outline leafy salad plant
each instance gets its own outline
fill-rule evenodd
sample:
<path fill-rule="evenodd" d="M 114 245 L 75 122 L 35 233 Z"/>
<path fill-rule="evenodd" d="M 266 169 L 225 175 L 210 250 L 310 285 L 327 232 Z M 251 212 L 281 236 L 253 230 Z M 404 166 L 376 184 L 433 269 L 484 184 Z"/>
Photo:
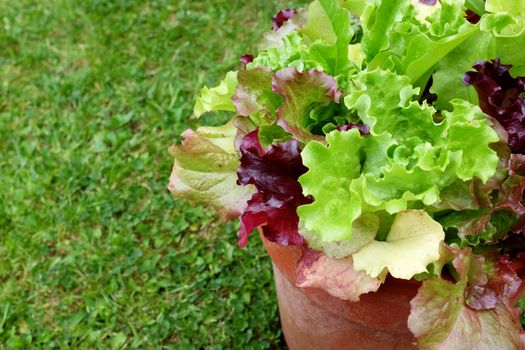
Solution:
<path fill-rule="evenodd" d="M 195 105 L 195 117 L 216 110 L 231 111 L 234 116 L 226 125 L 185 131 L 183 143 L 171 148 L 175 163 L 168 188 L 178 197 L 215 206 L 224 219 L 240 218 L 238 244 L 245 247 L 252 232 L 258 227 L 268 240 L 317 252 L 315 265 L 297 263 L 297 284 L 302 287 L 320 287 L 340 299 L 358 301 L 361 294 L 378 290 L 389 274 L 392 278 L 423 281 L 412 303 L 408 324 L 421 348 L 444 349 L 484 348 L 513 349 L 522 347 L 523 332 L 515 303 L 519 294 L 525 255 L 525 206 L 523 200 L 525 177 L 525 0 L 315 0 L 305 9 L 285 9 L 275 16 L 272 30 L 264 34 L 259 53 L 243 55 L 239 70 L 228 74 L 217 87 L 204 88 Z"/>

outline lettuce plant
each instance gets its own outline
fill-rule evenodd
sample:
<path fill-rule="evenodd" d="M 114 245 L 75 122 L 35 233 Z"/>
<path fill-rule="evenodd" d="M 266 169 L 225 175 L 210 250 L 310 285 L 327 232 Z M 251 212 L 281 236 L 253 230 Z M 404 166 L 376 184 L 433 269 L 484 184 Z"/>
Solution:
<path fill-rule="evenodd" d="M 171 148 L 175 161 L 169 187 L 176 197 L 214 206 L 225 220 L 240 218 L 238 245 L 246 246 L 251 232 L 258 228 L 269 241 L 301 247 L 302 256 L 297 265 L 297 286 L 320 288 L 341 299 L 357 302 L 362 294 L 378 291 L 388 275 L 400 279 L 422 281 L 407 324 L 423 349 L 464 349 L 478 347 L 489 349 L 515 349 L 523 347 L 524 332 L 519 323 L 519 310 L 515 307 L 524 275 L 525 219 L 525 50 L 525 1 L 508 0 L 315 0 L 305 9 L 286 9 L 274 15 L 272 30 L 264 34 L 257 53 L 243 54 L 238 71 L 229 72 L 219 86 L 203 89 L 195 107 L 195 117 L 217 110 L 233 112 L 232 120 L 222 127 L 202 127 L 184 132 L 184 142 Z"/>

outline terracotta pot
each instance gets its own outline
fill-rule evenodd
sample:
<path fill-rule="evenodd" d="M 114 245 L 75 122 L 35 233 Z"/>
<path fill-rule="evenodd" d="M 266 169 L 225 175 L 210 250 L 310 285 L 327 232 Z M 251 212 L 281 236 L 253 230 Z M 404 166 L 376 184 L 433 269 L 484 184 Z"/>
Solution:
<path fill-rule="evenodd" d="M 415 340 L 407 327 L 407 321 L 410 309 L 410 300 L 415 296 L 420 283 L 415 281 L 403 281 L 389 278 L 377 292 L 363 295 L 357 303 L 340 300 L 317 288 L 299 288 L 295 286 L 295 270 L 297 262 L 301 255 L 300 249 L 296 247 L 285 247 L 271 242 L 260 236 L 273 262 L 282 329 L 288 346 L 291 350 L 356 349 L 363 350 L 416 349 Z"/>

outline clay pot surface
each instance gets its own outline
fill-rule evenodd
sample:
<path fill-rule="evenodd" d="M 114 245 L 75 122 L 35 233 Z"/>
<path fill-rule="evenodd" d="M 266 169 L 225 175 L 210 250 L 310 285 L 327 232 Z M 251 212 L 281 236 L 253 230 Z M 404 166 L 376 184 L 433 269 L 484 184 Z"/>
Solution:
<path fill-rule="evenodd" d="M 410 300 L 415 296 L 420 285 L 418 281 L 405 281 L 388 278 L 377 292 L 362 295 L 359 302 L 344 301 L 329 294 L 318 288 L 299 288 L 295 286 L 296 272 L 296 265 L 301 255 L 300 248 L 291 246 L 287 247 L 268 241 L 261 235 L 264 244 L 273 262 L 282 328 L 289 349 L 294 350 L 353 349 L 366 350 L 417 349 L 413 336 L 407 327 L 407 321 L 410 310 Z"/>

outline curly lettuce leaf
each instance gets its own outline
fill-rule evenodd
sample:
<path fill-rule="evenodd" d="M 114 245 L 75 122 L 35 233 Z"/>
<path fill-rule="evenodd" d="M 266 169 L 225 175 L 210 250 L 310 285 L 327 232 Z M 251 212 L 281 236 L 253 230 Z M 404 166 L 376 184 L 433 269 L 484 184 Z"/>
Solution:
<path fill-rule="evenodd" d="M 408 0 L 397 0 L 393 1 L 381 1 L 378 6 L 372 1 L 363 13 L 364 34 L 362 44 L 370 68 L 379 67 L 388 67 L 401 74 L 407 75 L 411 82 L 421 86 L 425 86 L 434 66 L 444 57 L 458 46 L 476 31 L 475 27 L 470 25 L 463 16 L 463 1 L 449 0 L 442 1 L 433 5 L 430 11 L 420 11 L 421 8 L 427 9 L 428 5 L 414 5 Z"/>
<path fill-rule="evenodd" d="M 353 265 L 352 258 L 340 259 L 333 259 L 320 252 L 317 252 L 307 248 L 304 248 L 296 269 L 296 283 L 298 287 L 304 288 L 311 287 L 320 288 L 336 298 L 355 302 L 359 301 L 360 295 L 378 290 L 382 282 L 379 278 L 371 278 L 366 273 L 356 270 Z"/>
<path fill-rule="evenodd" d="M 405 74 L 410 78 L 412 82 L 416 82 L 426 74 L 432 67 L 438 63 L 453 50 L 460 45 L 478 30 L 469 24 L 464 18 L 463 1 L 450 0 L 441 2 L 441 8 L 433 13 L 428 19 L 430 24 L 428 29 L 410 39 L 404 57 L 400 60 Z"/>
<path fill-rule="evenodd" d="M 516 37 L 521 35 L 525 30 L 525 4 L 523 1 L 507 0 L 486 0 L 485 5 L 485 9 L 488 13 L 481 17 L 480 28 L 485 31 L 490 31 L 495 35 L 499 37 Z"/>
<path fill-rule="evenodd" d="M 245 67 L 249 70 L 258 67 L 270 67 L 274 72 L 287 67 L 293 67 L 300 71 L 308 69 L 316 68 L 315 64 L 311 64 L 309 58 L 308 47 L 304 41 L 302 36 L 296 31 L 292 31 L 284 35 L 276 38 L 272 36 L 272 41 L 267 45 L 271 45 L 256 56 L 253 61 Z"/>
<path fill-rule="evenodd" d="M 284 98 L 284 102 L 277 111 L 279 125 L 285 130 L 301 141 L 306 142 L 313 139 L 322 140 L 322 136 L 313 134 L 316 128 L 320 129 L 320 127 L 332 119 L 334 115 L 329 111 L 335 107 L 333 103 L 338 103 L 342 93 L 339 89 L 337 82 L 334 78 L 320 71 L 315 70 L 300 72 L 293 68 L 285 68 L 274 74 L 272 84 L 274 92 Z M 315 113 L 321 109 L 323 113 Z"/>
<path fill-rule="evenodd" d="M 327 135 L 328 147 L 318 142 L 310 142 L 304 149 L 302 155 L 305 166 L 310 170 L 299 179 L 305 194 L 313 195 L 315 202 L 298 208 L 299 217 L 306 230 L 321 237 L 322 241 L 332 242 L 347 240 L 352 236 L 352 223 L 362 214 L 361 201 L 358 194 L 351 192 L 350 187 L 351 182 L 360 176 L 362 153 L 366 142 L 356 128 L 346 132 L 334 131 Z"/>
<path fill-rule="evenodd" d="M 357 271 L 365 271 L 367 275 L 374 278 L 384 274 L 388 271 L 393 277 L 403 279 L 411 279 L 414 275 L 428 271 L 426 266 L 439 260 L 440 256 L 440 247 L 445 237 L 443 229 L 439 223 L 435 221 L 423 210 L 409 210 L 396 215 L 390 231 L 385 241 L 372 241 L 353 254 L 354 266 Z"/>
<path fill-rule="evenodd" d="M 462 152 L 461 162 L 456 172 L 459 178 L 466 181 L 476 177 L 485 183 L 492 177 L 495 173 L 499 158 L 496 152 L 489 145 L 499 141 L 499 137 L 492 127 L 490 127 L 485 115 L 479 108 L 465 101 L 459 100 L 453 100 L 451 103 L 453 107 L 453 112 L 443 112 L 444 120 L 448 127 L 446 138 L 442 139 L 444 143 L 444 147 L 453 152 Z"/>
<path fill-rule="evenodd" d="M 215 111 L 235 111 L 235 107 L 231 99 L 235 92 L 237 85 L 237 72 L 231 71 L 233 72 L 228 72 L 224 80 L 217 86 L 212 88 L 204 87 L 201 92 L 200 96 L 197 100 L 194 109 L 194 114 L 197 118 L 206 112 Z"/>
<path fill-rule="evenodd" d="M 421 349 L 510 349 L 519 349 L 524 346 L 523 337 L 523 331 L 519 323 L 519 312 L 511 306 L 507 298 L 499 299 L 492 308 L 484 310 L 475 310 L 467 305 L 466 300 L 469 294 L 465 291 L 471 286 L 483 280 L 483 261 L 472 255 L 469 249 L 462 251 L 454 251 L 457 255 L 453 262 L 457 277 L 456 283 L 440 278 L 432 278 L 424 281 L 416 296 L 411 302 L 411 311 L 408 321 L 408 327 L 418 340 L 418 344 Z"/>
<path fill-rule="evenodd" d="M 216 208 L 224 220 L 236 218 L 245 210 L 246 203 L 251 196 L 255 189 L 253 186 L 239 187 L 236 183 L 237 178 L 236 171 L 240 163 L 234 143 L 239 130 L 234 126 L 234 120 L 221 127 L 200 127 L 196 131 L 186 130 L 183 134 L 184 140 L 181 145 L 174 146 L 169 150 L 175 158 L 175 162 L 168 187 L 175 197 L 200 204 L 209 204 Z"/>
<path fill-rule="evenodd" d="M 289 67 L 295 68 L 299 71 L 317 69 L 336 77 L 345 74 L 352 66 L 352 62 L 349 58 L 349 46 L 354 34 L 349 17 L 348 11 L 341 6 L 339 1 L 325 0 L 316 0 L 310 4 L 307 14 L 300 11 L 287 21 L 276 31 L 272 31 L 266 34 L 263 44 L 263 50 L 246 68 L 251 69 L 258 67 L 270 67 L 274 71 Z"/>
<path fill-rule="evenodd" d="M 434 123 L 432 117 L 436 111 L 428 105 L 420 105 L 411 100 L 418 94 L 418 90 L 412 87 L 409 79 L 405 76 L 381 69 L 376 69 L 372 71 L 362 71 L 357 76 L 352 76 L 350 82 L 352 90 L 344 99 L 345 105 L 350 109 L 356 110 L 360 118 L 366 125 L 370 126 L 372 134 L 378 135 L 388 130 L 396 139 L 401 137 L 405 139 L 417 136 L 429 141 L 438 137 L 442 131 L 440 127 Z"/>
<path fill-rule="evenodd" d="M 362 72 L 352 80 L 353 90 L 344 100 L 348 108 L 357 110 L 359 116 L 363 122 L 370 126 L 372 134 L 377 135 L 387 132 L 391 134 L 396 141 L 405 143 L 409 149 L 399 147 L 396 151 L 400 159 L 412 148 L 420 153 L 421 167 L 426 170 L 430 170 L 430 166 L 436 166 L 438 162 L 432 162 L 432 157 L 439 153 L 434 147 L 447 148 L 452 154 L 461 154 L 460 163 L 455 171 L 458 177 L 465 181 L 476 176 L 485 182 L 494 174 L 498 159 L 496 152 L 491 149 L 488 145 L 499 140 L 497 134 L 489 125 L 484 114 L 475 106 L 461 100 L 450 101 L 454 108 L 453 112 L 443 112 L 444 120 L 441 124 L 434 122 L 433 117 L 436 111 L 431 107 L 425 104 L 421 105 L 411 100 L 418 92 L 412 88 L 407 78 L 388 71 L 376 70 L 369 72 Z M 409 140 L 415 138 L 431 144 L 435 147 L 410 144 Z M 451 160 L 442 157 L 443 165 Z M 484 140 L 482 144 L 477 141 Z"/>
<path fill-rule="evenodd" d="M 319 236 L 321 241 L 330 242 L 351 240 L 353 222 L 363 214 L 385 210 L 392 214 L 412 208 L 439 204 L 441 192 L 459 181 L 469 181 L 477 177 L 485 183 L 495 174 L 498 162 L 497 153 L 488 146 L 500 140 L 479 108 L 460 100 L 453 101 L 454 111 L 443 113 L 443 121 L 436 123 L 433 119 L 435 110 L 425 104 L 421 105 L 411 99 L 416 92 L 410 85 L 406 77 L 399 77 L 391 72 L 377 70 L 359 74 L 353 81 L 354 88 L 344 101 L 370 128 L 370 135 L 362 136 L 357 128 L 342 132 L 335 130 L 326 135 L 326 144 L 315 141 L 308 143 L 303 152 L 304 163 L 310 170 L 299 179 L 305 193 L 315 197 L 314 203 L 300 207 L 298 212 L 306 231 Z M 469 191 L 456 192 L 455 195 L 464 194 L 465 198 L 453 198 L 455 203 L 472 202 L 472 195 Z"/>

